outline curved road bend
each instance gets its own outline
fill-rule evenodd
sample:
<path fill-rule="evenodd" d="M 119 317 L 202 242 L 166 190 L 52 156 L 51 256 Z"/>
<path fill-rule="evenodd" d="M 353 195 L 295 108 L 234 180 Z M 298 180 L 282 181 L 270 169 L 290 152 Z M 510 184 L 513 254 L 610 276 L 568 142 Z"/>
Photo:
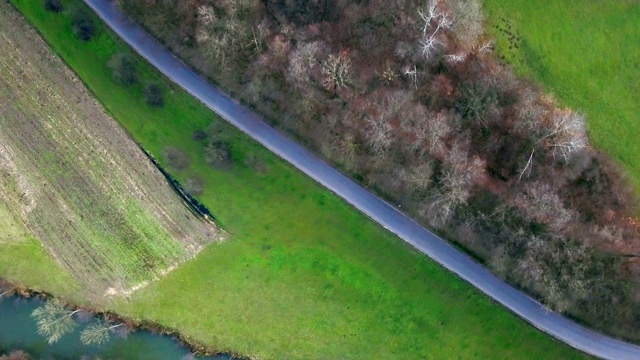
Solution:
<path fill-rule="evenodd" d="M 537 328 L 577 349 L 598 357 L 616 360 L 629 359 L 640 359 L 640 347 L 592 331 L 547 309 L 524 293 L 512 287 L 493 275 L 485 268 L 400 212 L 394 207 L 366 190 L 266 123 L 255 114 L 224 94 L 193 71 L 173 55 L 136 24 L 127 18 L 114 5 L 112 0 L 84 0 L 121 38 L 165 75 L 226 120 L 282 158 L 342 198 L 375 221 L 414 247 L 457 275 Z"/>

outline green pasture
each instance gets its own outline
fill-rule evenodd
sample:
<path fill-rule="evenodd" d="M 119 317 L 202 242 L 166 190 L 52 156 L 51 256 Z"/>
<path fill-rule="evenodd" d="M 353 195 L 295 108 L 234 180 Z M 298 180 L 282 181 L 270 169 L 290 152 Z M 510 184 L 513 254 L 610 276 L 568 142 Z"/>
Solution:
<path fill-rule="evenodd" d="M 75 39 L 67 15 L 45 13 L 41 1 L 12 0 L 30 22 L 39 29 L 53 48 L 85 82 L 104 106 L 147 149 L 159 159 L 165 146 L 174 146 L 189 155 L 191 162 L 189 169 L 171 172 L 181 182 L 192 176 L 203 178 L 206 189 L 200 198 L 230 235 L 229 240 L 209 246 L 196 258 L 162 279 L 135 293 L 132 299 L 106 302 L 96 305 L 139 319 L 147 319 L 178 330 L 191 340 L 215 349 L 260 358 L 285 359 L 391 359 L 517 359 L 581 358 L 580 354 L 534 329 L 360 214 L 342 201 L 236 130 L 228 129 L 235 164 L 227 169 L 213 169 L 204 162 L 203 144 L 192 140 L 193 132 L 221 120 L 202 105 L 164 79 L 148 65 L 139 60 L 142 82 L 161 81 L 167 92 L 165 108 L 152 110 L 143 100 L 142 85 L 123 87 L 114 83 L 106 63 L 115 52 L 130 50 L 101 26 L 97 37 L 85 44 Z M 12 260 L 0 257 L 1 274 L 30 285 L 48 273 L 8 271 L 4 262 Z M 45 289 L 64 295 L 68 293 L 66 284 L 52 283 Z M 40 261 L 38 256 L 25 253 L 19 262 Z M 68 8 L 79 5 L 76 0 L 64 2 Z"/>
<path fill-rule="evenodd" d="M 490 34 L 497 39 L 498 54 L 514 67 L 517 73 L 540 83 L 559 100 L 560 104 L 582 112 L 587 116 L 591 140 L 596 147 L 603 150 L 625 168 L 636 189 L 640 188 L 640 0 L 547 0 L 541 1 L 519 0 L 484 0 Z"/>

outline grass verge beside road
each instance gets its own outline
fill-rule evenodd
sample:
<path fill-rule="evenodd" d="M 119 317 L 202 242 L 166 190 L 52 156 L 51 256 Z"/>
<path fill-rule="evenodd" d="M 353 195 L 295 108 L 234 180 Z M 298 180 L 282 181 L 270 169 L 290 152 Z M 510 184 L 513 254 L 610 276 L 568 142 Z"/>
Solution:
<path fill-rule="evenodd" d="M 232 236 L 228 241 L 206 247 L 197 258 L 135 294 L 130 301 L 118 301 L 102 305 L 126 316 L 149 319 L 178 330 L 190 339 L 218 350 L 227 350 L 258 358 L 301 358 L 308 359 L 341 358 L 437 358 L 510 358 L 544 359 L 551 358 L 578 358 L 583 356 L 536 330 L 498 306 L 469 286 L 370 221 L 333 195 L 237 131 L 229 129 L 234 165 L 225 169 L 214 169 L 205 163 L 203 145 L 192 139 L 192 133 L 214 121 L 222 121 L 202 105 L 167 81 L 140 59 L 141 81 L 158 80 L 168 91 L 163 109 L 153 109 L 144 102 L 142 86 L 122 87 L 114 83 L 106 63 L 114 53 L 129 50 L 101 25 L 96 38 L 84 44 L 74 38 L 68 16 L 45 12 L 40 1 L 12 1 L 40 31 L 53 48 L 78 74 L 104 105 L 143 146 L 158 158 L 167 146 L 174 146 L 189 155 L 189 169 L 171 172 L 181 182 L 197 177 L 203 180 L 206 189 L 200 199 Z M 64 2 L 68 9 L 80 3 Z M 13 279 L 29 281 L 24 275 Z M 55 284 L 48 289 L 57 293 Z"/>
<path fill-rule="evenodd" d="M 521 74 L 542 83 L 547 91 L 552 92 L 564 105 L 585 113 L 588 119 L 590 137 L 595 146 L 603 150 L 625 168 L 637 190 L 640 191 L 640 123 L 637 118 L 640 113 L 640 3 L 636 0 L 604 1 L 561 0 L 553 1 L 504 0 L 484 0 L 491 36 L 497 38 L 497 52 Z"/>

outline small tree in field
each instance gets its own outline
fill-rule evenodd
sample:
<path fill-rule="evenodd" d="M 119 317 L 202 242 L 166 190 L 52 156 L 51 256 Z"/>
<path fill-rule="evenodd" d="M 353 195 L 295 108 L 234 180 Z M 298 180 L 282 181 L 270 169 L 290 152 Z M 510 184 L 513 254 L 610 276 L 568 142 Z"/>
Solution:
<path fill-rule="evenodd" d="M 45 0 L 44 5 L 45 3 L 45 9 L 52 12 L 58 13 L 62 11 L 63 7 L 61 1 L 62 0 Z"/>
<path fill-rule="evenodd" d="M 92 38 L 95 33 L 95 27 L 92 16 L 84 9 L 79 9 L 73 13 L 72 18 L 72 28 L 74 33 L 80 40 L 84 41 L 88 41 Z"/>
<path fill-rule="evenodd" d="M 210 165 L 214 167 L 220 168 L 229 166 L 233 161 L 231 154 L 230 148 L 229 144 L 223 141 L 216 141 L 208 144 L 205 148 L 205 161 Z"/>
<path fill-rule="evenodd" d="M 155 108 L 159 108 L 164 106 L 164 98 L 162 89 L 159 84 L 152 83 L 146 86 L 145 89 L 145 101 L 151 106 Z"/>
<path fill-rule="evenodd" d="M 125 85 L 130 85 L 137 82 L 137 70 L 135 62 L 132 56 L 128 54 L 124 53 L 117 53 L 112 57 L 108 63 L 108 66 L 111 68 L 113 77 L 118 83 Z"/>
<path fill-rule="evenodd" d="M 190 163 L 189 156 L 182 151 L 175 147 L 171 146 L 164 149 L 162 155 L 164 159 L 168 166 L 174 169 L 179 170 L 183 170 L 189 167 Z"/>
<path fill-rule="evenodd" d="M 58 341 L 63 336 L 74 330 L 77 324 L 72 316 L 81 310 L 72 311 L 66 308 L 63 303 L 56 299 L 54 299 L 35 309 L 31 315 L 36 321 L 39 334 L 47 338 L 48 343 L 52 344 Z"/>
<path fill-rule="evenodd" d="M 199 177 L 191 177 L 186 179 L 184 186 L 184 188 L 190 195 L 194 196 L 198 196 L 202 195 L 204 191 L 205 185 L 204 181 Z"/>

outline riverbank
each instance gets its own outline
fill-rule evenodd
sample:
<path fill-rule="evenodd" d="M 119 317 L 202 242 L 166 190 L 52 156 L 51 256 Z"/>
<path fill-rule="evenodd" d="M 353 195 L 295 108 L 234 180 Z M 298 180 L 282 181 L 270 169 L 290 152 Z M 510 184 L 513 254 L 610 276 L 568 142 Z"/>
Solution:
<path fill-rule="evenodd" d="M 165 108 L 151 109 L 143 101 L 142 86 L 122 87 L 114 84 L 106 63 L 115 52 L 130 51 L 99 23 L 96 37 L 87 43 L 79 42 L 72 36 L 70 19 L 63 14 L 46 13 L 39 2 L 15 0 L 15 4 L 40 31 L 52 47 L 78 74 L 112 115 L 152 154 L 166 165 L 161 155 L 166 146 L 172 146 L 187 154 L 191 162 L 188 169 L 171 171 L 182 184 L 190 178 L 200 178 L 204 184 L 203 194 L 197 198 L 209 208 L 232 237 L 229 241 L 207 247 L 195 259 L 136 293 L 131 299 L 94 299 L 99 308 L 116 312 L 134 320 L 150 319 L 181 332 L 185 339 L 225 351 L 233 349 L 251 358 L 452 358 L 523 357 L 545 359 L 551 356 L 564 358 L 581 357 L 578 353 L 544 335 L 499 307 L 466 284 L 416 252 L 234 129 L 224 128 L 235 164 L 225 169 L 213 168 L 205 162 L 204 143 L 193 140 L 194 132 L 221 121 L 201 105 L 161 77 L 141 60 L 136 60 L 142 80 L 160 81 L 166 90 Z M 79 2 L 64 2 L 67 7 L 82 6 Z"/>
<path fill-rule="evenodd" d="M 186 356 L 202 360 L 216 360 L 243 359 L 237 355 L 219 353 L 184 341 L 177 332 L 151 323 L 137 323 L 110 312 L 99 312 L 91 308 L 67 305 L 67 308 L 74 311 L 79 310 L 83 313 L 77 320 L 77 328 L 54 344 L 47 344 L 46 339 L 35 332 L 35 322 L 30 313 L 45 302 L 53 299 L 51 294 L 31 290 L 1 281 L 0 288 L 5 289 L 1 299 L 0 312 L 3 322 L 0 327 L 0 349 L 5 352 L 16 350 L 26 350 L 35 358 L 46 356 L 69 358 L 78 355 L 104 358 L 151 359 L 156 360 L 163 359 L 172 360 Z M 114 335 L 104 344 L 96 345 L 84 345 L 79 339 L 79 333 L 87 324 L 91 324 L 96 319 L 102 319 L 111 324 L 122 324 L 127 328 L 122 334 Z M 12 326 L 11 331 L 6 326 Z"/>
<path fill-rule="evenodd" d="M 186 339 L 175 329 L 169 329 L 158 323 L 147 320 L 137 321 L 123 316 L 112 311 L 104 311 L 92 307 L 82 306 L 78 306 L 72 303 L 67 303 L 66 307 L 71 310 L 81 310 L 91 315 L 92 318 L 98 318 L 103 319 L 110 324 L 124 324 L 128 333 L 139 331 L 147 332 L 162 337 L 168 337 L 175 341 L 188 352 L 198 357 L 217 356 L 227 357 L 235 359 L 246 359 L 240 354 L 236 354 L 227 352 L 223 353 L 199 344 L 190 342 Z M 23 285 L 12 283 L 0 278 L 0 301 L 4 301 L 6 298 L 15 297 L 25 300 L 50 301 L 56 297 L 48 292 L 30 289 Z M 46 339 L 42 336 L 42 342 L 45 343 Z M 36 321 L 30 318 L 25 321 Z M 87 318 L 82 321 L 87 322 Z"/>

